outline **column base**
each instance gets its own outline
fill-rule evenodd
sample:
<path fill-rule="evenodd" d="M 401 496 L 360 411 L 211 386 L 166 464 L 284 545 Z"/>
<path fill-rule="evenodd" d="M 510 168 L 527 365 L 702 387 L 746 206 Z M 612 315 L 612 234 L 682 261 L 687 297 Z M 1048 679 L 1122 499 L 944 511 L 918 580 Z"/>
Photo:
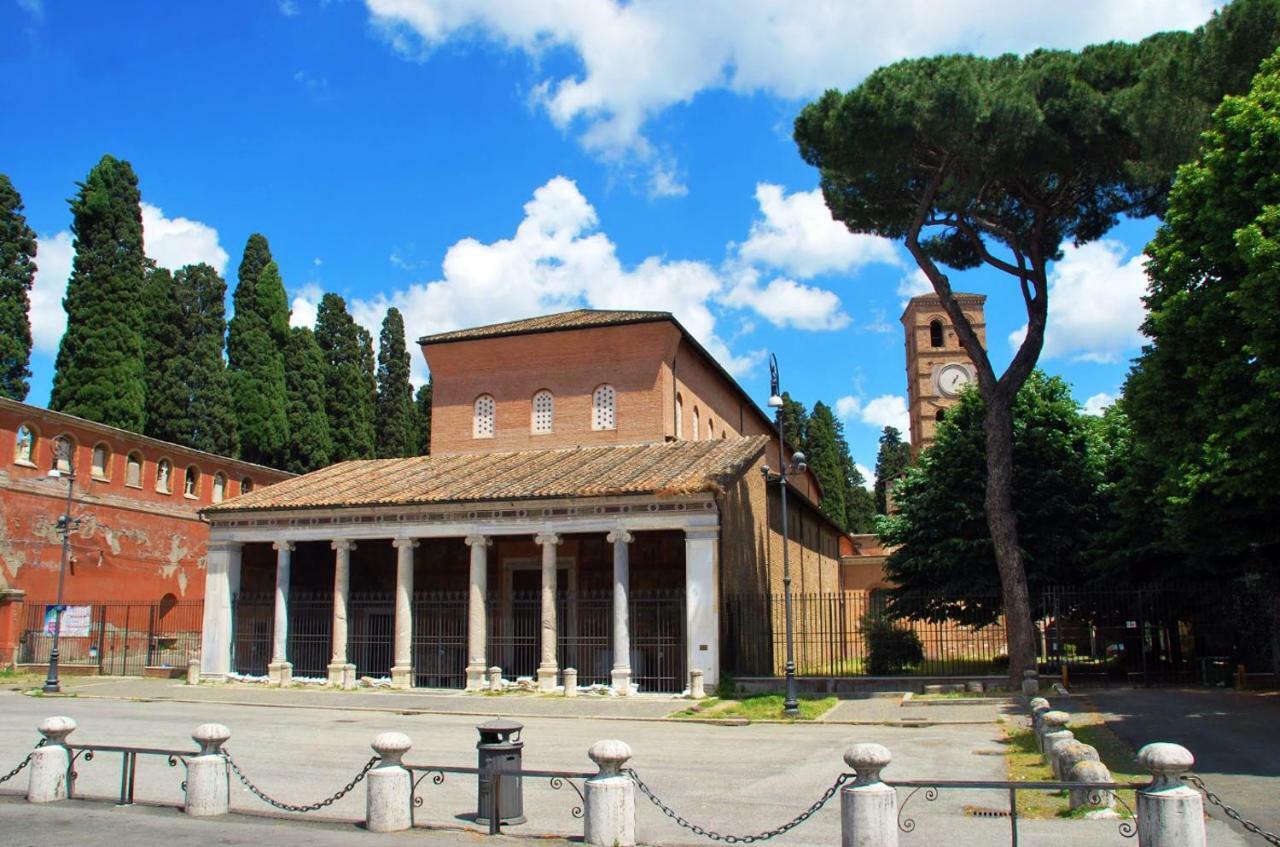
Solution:
<path fill-rule="evenodd" d="M 332 663 L 327 666 L 328 680 L 330 685 L 348 690 L 357 688 L 356 665 L 347 663 Z"/>
<path fill-rule="evenodd" d="M 481 663 L 479 664 L 469 664 L 466 669 L 466 691 L 481 691 L 487 689 L 486 672 L 485 664 Z"/>
<path fill-rule="evenodd" d="M 401 689 L 409 689 L 413 687 L 413 670 L 411 666 L 405 665 L 395 665 L 390 670 L 392 688 Z"/>
<path fill-rule="evenodd" d="M 199 682 L 216 682 L 220 683 L 227 682 L 229 677 L 228 673 L 218 672 L 205 672 L 201 671 L 199 675 Z"/>
<path fill-rule="evenodd" d="M 293 667 L 292 663 L 287 662 L 273 662 L 268 665 L 268 678 L 270 683 L 283 687 L 291 684 Z"/>
<path fill-rule="evenodd" d="M 611 673 L 611 687 L 615 693 L 621 696 L 627 696 L 633 693 L 631 682 L 631 668 L 624 669 L 613 669 Z"/>
<path fill-rule="evenodd" d="M 537 670 L 537 682 L 539 692 L 547 693 L 551 693 L 555 692 L 558 686 L 558 667 L 554 666 L 548 667 L 539 667 Z"/>

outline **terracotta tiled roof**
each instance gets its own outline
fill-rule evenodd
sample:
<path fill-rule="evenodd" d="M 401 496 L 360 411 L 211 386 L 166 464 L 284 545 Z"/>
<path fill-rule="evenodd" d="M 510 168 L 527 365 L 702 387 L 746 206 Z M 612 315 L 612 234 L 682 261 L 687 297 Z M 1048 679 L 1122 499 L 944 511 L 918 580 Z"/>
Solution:
<path fill-rule="evenodd" d="M 204 510 L 206 514 L 248 511 L 356 506 L 397 505 L 641 494 L 676 495 L 718 490 L 745 470 L 760 455 L 769 441 L 765 435 L 745 438 L 514 452 L 499 452 L 344 462 L 245 494 Z"/>
<path fill-rule="evenodd" d="M 431 344 L 474 339 L 584 328 L 651 322 L 672 319 L 671 313 L 656 311 L 627 311 L 580 309 L 572 311 L 490 325 L 440 333 L 420 338 L 418 344 Z"/>

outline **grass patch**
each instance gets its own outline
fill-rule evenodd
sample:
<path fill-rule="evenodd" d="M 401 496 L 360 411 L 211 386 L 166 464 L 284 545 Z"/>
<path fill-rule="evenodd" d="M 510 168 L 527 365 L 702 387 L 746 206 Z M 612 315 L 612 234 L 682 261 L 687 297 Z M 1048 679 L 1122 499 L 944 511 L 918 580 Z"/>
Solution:
<path fill-rule="evenodd" d="M 738 695 L 735 699 L 709 698 L 671 715 L 672 718 L 703 719 L 744 718 L 750 720 L 773 720 L 810 721 L 818 719 L 836 705 L 837 697 L 831 696 L 801 695 L 798 699 L 800 714 L 798 718 L 788 719 L 783 716 L 784 695 L 778 694 L 757 694 L 744 696 Z"/>
<path fill-rule="evenodd" d="M 1078 741 L 1096 747 L 1102 762 L 1110 771 L 1113 783 L 1149 782 L 1149 776 L 1137 772 L 1133 750 L 1113 732 L 1096 713 L 1074 715 L 1070 728 Z M 1006 766 L 1008 780 L 1016 782 L 1053 781 L 1052 768 L 1042 762 L 1033 731 L 1005 724 Z M 1068 791 L 1053 792 L 1039 790 L 1019 791 L 1017 798 L 1019 816 L 1033 818 L 1082 817 L 1088 810 L 1070 811 Z M 1136 799 L 1134 790 L 1117 791 L 1120 802 L 1116 803 L 1116 811 L 1127 816 L 1123 803 L 1131 809 L 1136 808 Z"/>

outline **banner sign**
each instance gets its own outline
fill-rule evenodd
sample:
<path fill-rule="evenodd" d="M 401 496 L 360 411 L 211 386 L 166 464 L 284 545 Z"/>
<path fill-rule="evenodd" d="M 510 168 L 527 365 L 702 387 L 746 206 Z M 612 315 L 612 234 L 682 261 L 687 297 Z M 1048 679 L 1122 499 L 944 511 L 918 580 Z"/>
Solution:
<path fill-rule="evenodd" d="M 79 606 L 64 606 L 62 616 L 60 632 L 61 636 L 74 637 L 86 637 L 90 635 L 92 616 L 92 605 L 81 605 Z M 46 606 L 44 625 L 44 634 L 50 636 L 54 634 L 55 624 L 57 616 L 57 606 Z"/>

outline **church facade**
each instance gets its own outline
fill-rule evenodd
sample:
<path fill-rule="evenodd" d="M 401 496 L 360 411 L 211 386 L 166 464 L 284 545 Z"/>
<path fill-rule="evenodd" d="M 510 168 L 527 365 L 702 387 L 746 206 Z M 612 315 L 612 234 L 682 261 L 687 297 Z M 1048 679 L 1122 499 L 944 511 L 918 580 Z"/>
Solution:
<path fill-rule="evenodd" d="M 555 690 L 572 667 L 580 684 L 608 686 L 618 692 L 683 690 L 695 669 L 713 686 L 719 677 L 723 650 L 733 648 L 722 605 L 728 595 L 782 592 L 782 545 L 779 485 L 766 482 L 763 469 L 781 464 L 773 421 L 667 312 L 577 311 L 420 338 L 434 381 L 431 456 L 345 462 L 204 509 L 210 528 L 202 664 L 204 678 L 265 674 L 278 683 L 306 676 L 349 686 L 358 677 L 387 677 L 395 687 L 482 687 L 494 666 L 507 678 L 530 677 L 544 691 Z M 838 592 L 841 533 L 819 511 L 820 489 L 810 473 L 792 480 L 788 505 L 791 574 L 796 591 Z"/>

